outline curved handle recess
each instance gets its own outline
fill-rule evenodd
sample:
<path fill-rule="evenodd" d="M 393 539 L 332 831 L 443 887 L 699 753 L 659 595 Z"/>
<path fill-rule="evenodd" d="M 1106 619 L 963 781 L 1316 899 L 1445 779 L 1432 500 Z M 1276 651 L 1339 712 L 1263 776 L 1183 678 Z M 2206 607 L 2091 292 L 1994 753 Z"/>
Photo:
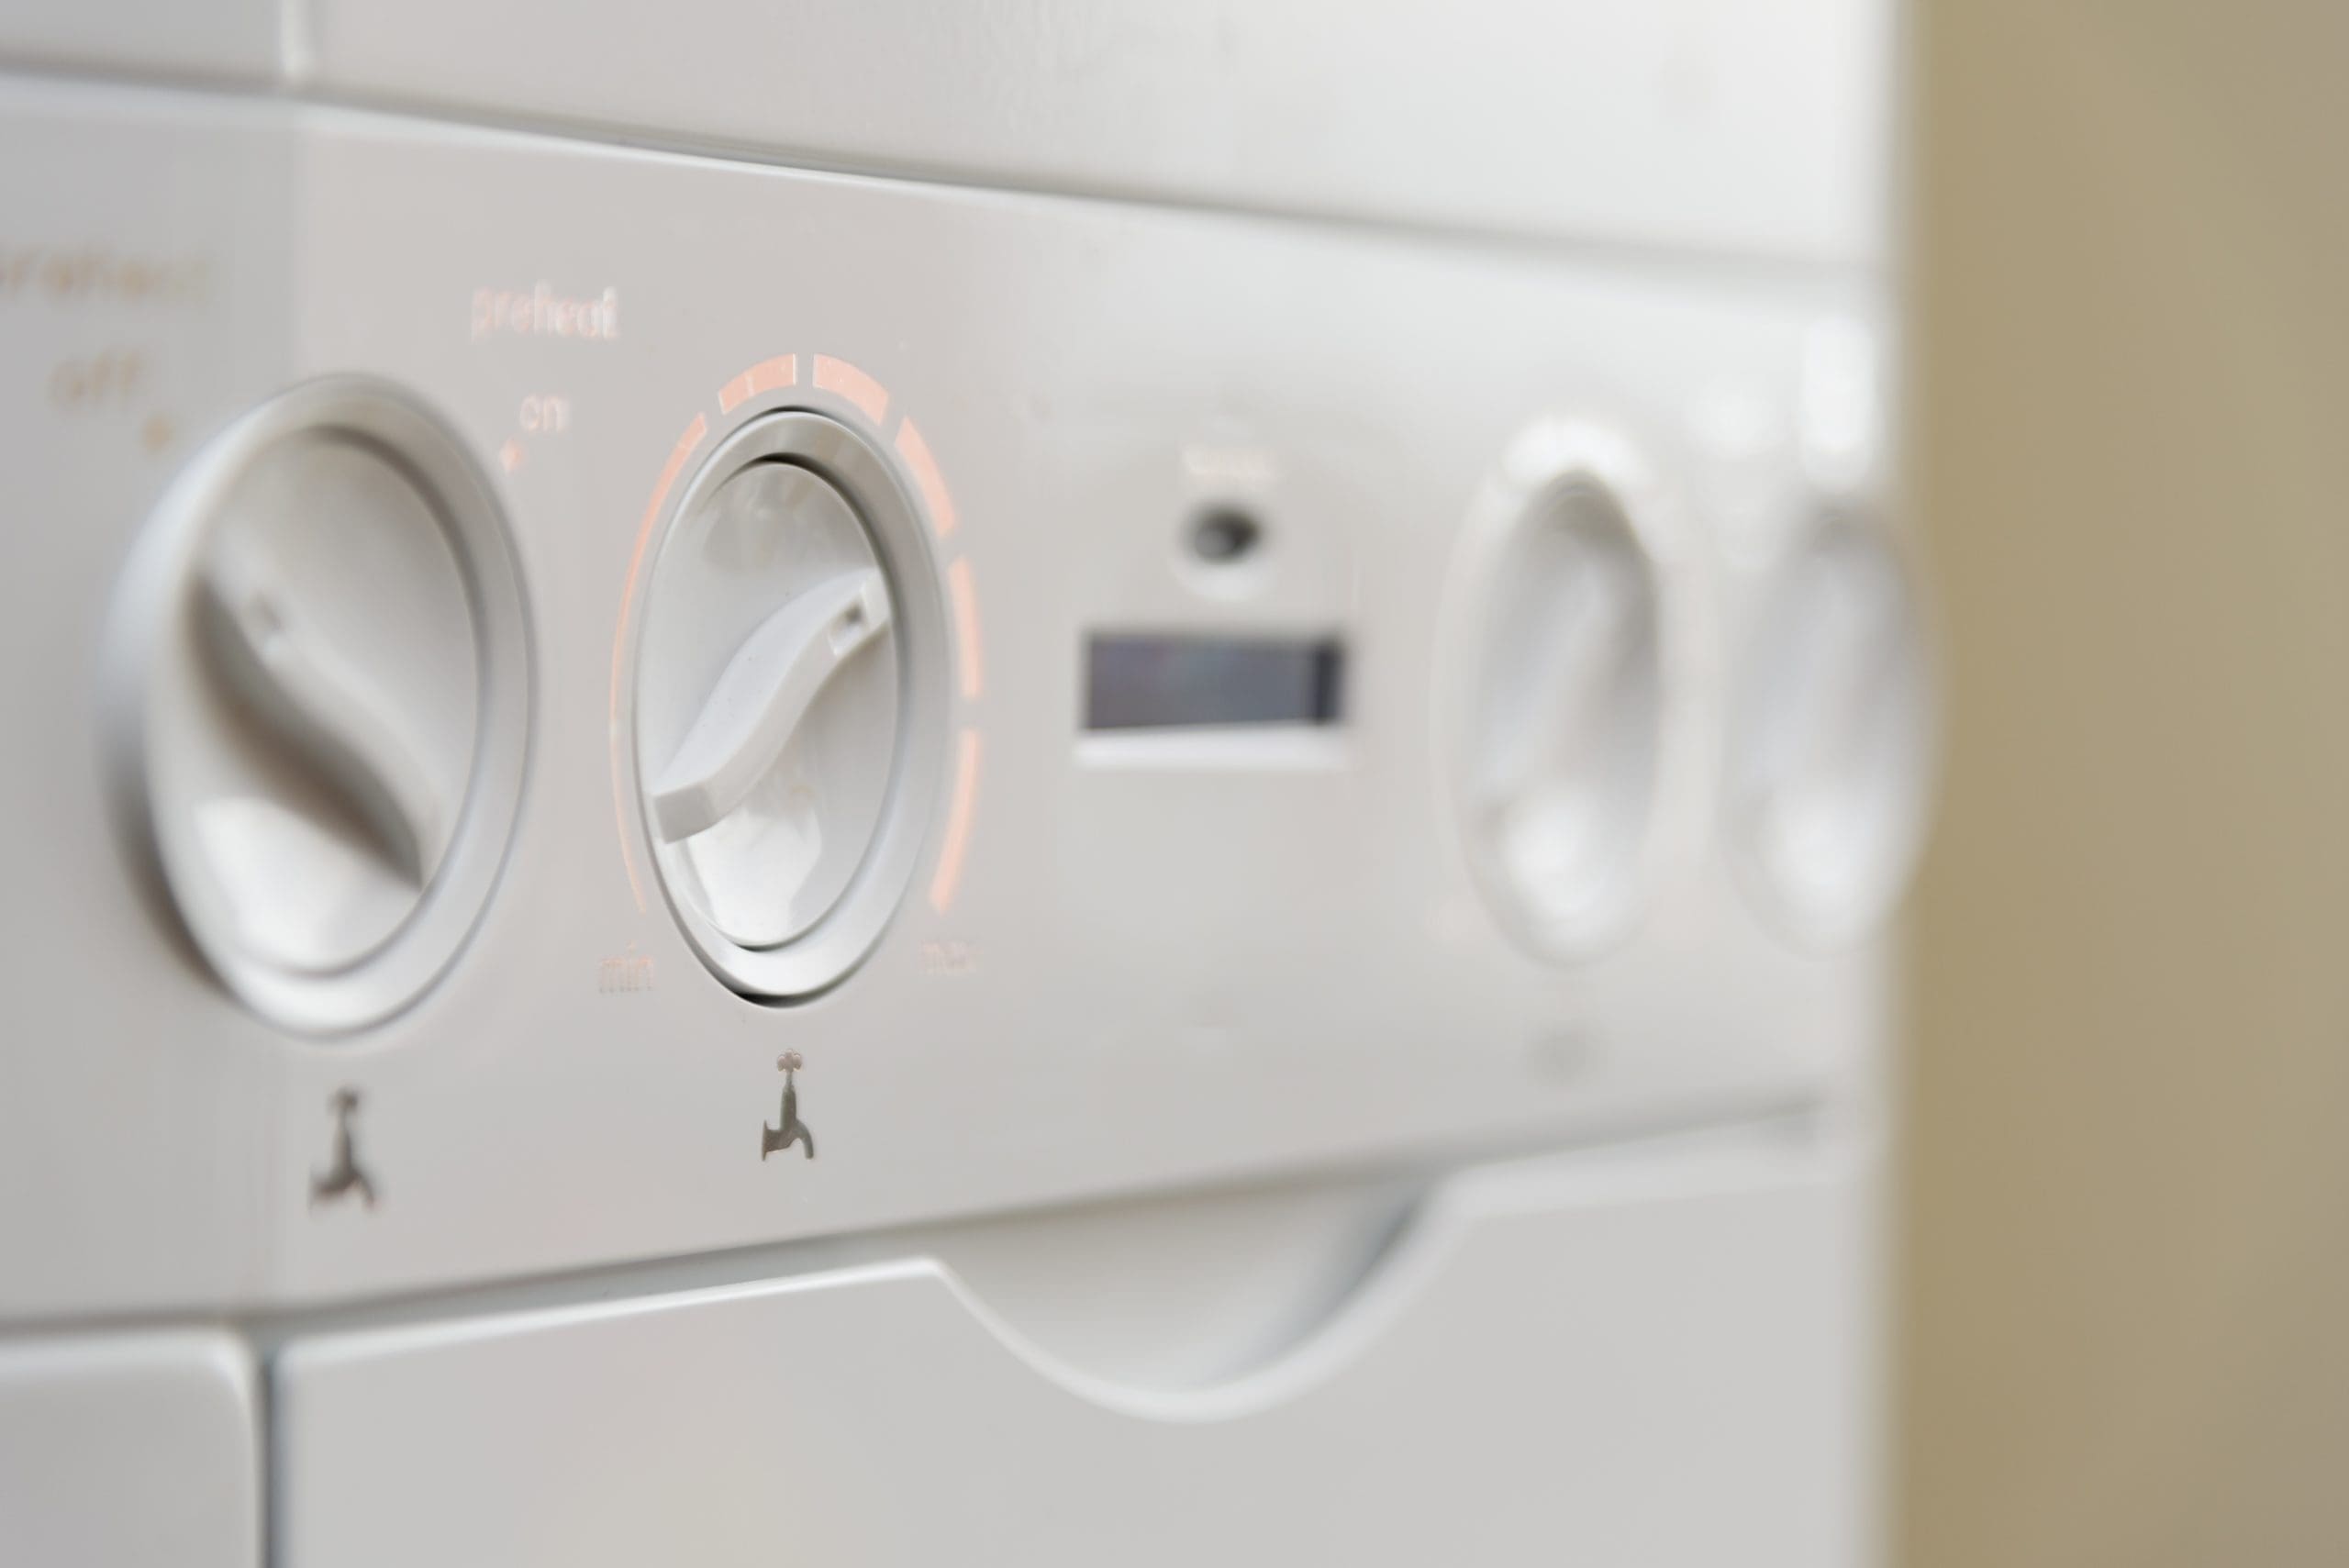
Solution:
<path fill-rule="evenodd" d="M 198 619 L 203 643 L 233 696 L 341 798 L 385 861 L 419 889 L 431 878 L 445 849 L 446 812 L 416 751 L 362 677 L 351 670 L 315 632 L 289 617 L 265 582 L 233 560 L 216 559 L 198 579 Z"/>

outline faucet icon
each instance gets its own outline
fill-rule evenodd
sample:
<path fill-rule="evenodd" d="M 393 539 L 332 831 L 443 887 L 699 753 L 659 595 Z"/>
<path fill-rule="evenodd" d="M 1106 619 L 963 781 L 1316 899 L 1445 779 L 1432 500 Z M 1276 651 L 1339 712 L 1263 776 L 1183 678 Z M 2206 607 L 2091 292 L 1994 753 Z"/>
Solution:
<path fill-rule="evenodd" d="M 780 1126 L 771 1127 L 763 1124 L 762 1145 L 762 1162 L 776 1151 L 786 1150 L 796 1142 L 804 1148 L 805 1157 L 811 1160 L 817 1156 L 812 1130 L 799 1118 L 795 1073 L 804 1063 L 798 1051 L 786 1051 L 778 1060 L 778 1069 L 785 1073 L 785 1081 L 781 1098 Z"/>
<path fill-rule="evenodd" d="M 327 1172 L 312 1175 L 311 1206 L 332 1202 L 355 1190 L 371 1210 L 376 1203 L 376 1195 L 371 1180 L 355 1160 L 352 1120 L 362 1098 L 356 1090 L 347 1087 L 337 1090 L 328 1102 L 335 1118 L 332 1162 Z"/>

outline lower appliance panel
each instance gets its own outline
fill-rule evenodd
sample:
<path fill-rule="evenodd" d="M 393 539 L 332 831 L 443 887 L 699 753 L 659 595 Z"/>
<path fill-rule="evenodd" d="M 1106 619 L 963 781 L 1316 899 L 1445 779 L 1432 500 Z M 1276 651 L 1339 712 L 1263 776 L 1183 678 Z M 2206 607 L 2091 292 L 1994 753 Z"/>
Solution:
<path fill-rule="evenodd" d="M 949 1266 L 924 1256 L 772 1282 L 299 1340 L 276 1359 L 279 1553 L 283 1567 L 561 1562 L 571 1568 L 689 1562 L 705 1568 L 788 1562 L 1191 1564 L 1206 1562 L 1737 1563 L 1831 1568 L 1865 1560 L 1869 1440 L 1870 1160 L 1778 1135 L 1688 1148 L 1613 1151 L 1467 1172 L 1446 1180 L 1338 1307 L 1253 1368 L 1208 1387 L 1147 1388 L 1105 1382 L 1063 1364 L 1000 1319 Z"/>

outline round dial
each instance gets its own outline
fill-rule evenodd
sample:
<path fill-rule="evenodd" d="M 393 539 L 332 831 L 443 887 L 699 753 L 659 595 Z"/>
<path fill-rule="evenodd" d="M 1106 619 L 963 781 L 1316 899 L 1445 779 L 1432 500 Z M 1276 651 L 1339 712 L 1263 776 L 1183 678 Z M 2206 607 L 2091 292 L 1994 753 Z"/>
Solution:
<path fill-rule="evenodd" d="M 673 893 L 731 941 L 748 949 L 770 949 L 803 934 L 835 906 L 872 843 L 897 744 L 896 662 L 890 593 L 872 539 L 845 497 L 815 471 L 783 460 L 751 462 L 727 479 L 682 525 L 664 550 L 646 639 L 654 676 L 640 686 L 638 723 L 648 817 Z"/>
<path fill-rule="evenodd" d="M 921 592 L 901 605 L 899 564 L 921 548 L 901 488 L 870 447 L 832 419 L 794 411 L 757 421 L 727 443 L 686 493 L 655 561 L 638 653 L 634 744 L 646 831 L 669 899 L 706 958 L 736 987 L 759 995 L 793 997 L 831 983 L 870 946 L 909 874 L 922 824 L 896 820 L 913 796 L 911 752 L 909 709 L 937 701 L 917 656 L 935 639 L 934 609 Z"/>
<path fill-rule="evenodd" d="M 518 801 L 524 743 L 522 609 L 510 552 L 488 493 L 456 440 L 395 393 L 340 381 L 302 388 L 246 418 L 206 450 L 168 499 L 133 570 L 123 607 L 125 775 L 175 905 L 197 945 L 233 989 L 286 1024 L 327 1030 L 369 1022 L 401 1006 L 443 968 L 480 911 Z"/>
<path fill-rule="evenodd" d="M 1836 517 L 1813 528 L 1778 573 L 1761 612 L 1732 728 L 1729 783 L 1731 838 L 1749 885 L 1796 936 L 1820 943 L 1848 940 L 1877 922 L 1895 902 L 1911 867 L 1921 831 L 1932 766 L 1931 684 L 1916 600 L 1904 565 L 1883 530 Z"/>
<path fill-rule="evenodd" d="M 1663 621 L 1657 572 L 1624 499 L 1634 481 L 1623 454 L 1599 433 L 1571 426 L 1538 430 L 1520 446 L 1469 535 L 1472 568 L 1463 602 L 1468 686 L 1462 696 L 1456 790 L 1469 863 L 1489 905 L 1520 943 L 1544 958 L 1580 959 L 1618 933 L 1634 909 L 1646 857 L 1661 751 Z"/>

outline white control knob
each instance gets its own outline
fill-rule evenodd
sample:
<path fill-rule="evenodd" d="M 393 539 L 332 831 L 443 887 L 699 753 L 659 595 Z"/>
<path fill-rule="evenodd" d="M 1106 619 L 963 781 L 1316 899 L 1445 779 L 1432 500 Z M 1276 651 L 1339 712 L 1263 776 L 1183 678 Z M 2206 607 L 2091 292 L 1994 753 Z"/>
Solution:
<path fill-rule="evenodd" d="M 206 450 L 167 499 L 127 581 L 117 639 L 119 774 L 176 906 L 196 944 L 231 988 L 285 1025 L 310 1029 L 353 1028 L 398 1008 L 442 970 L 481 910 L 514 816 L 526 738 L 523 615 L 512 557 L 487 489 L 455 439 L 396 394 L 357 382 L 305 386 L 247 417 Z"/>
<path fill-rule="evenodd" d="M 1470 868 L 1496 915 L 1524 947 L 1547 959 L 1582 959 L 1620 931 L 1635 909 L 1646 858 L 1661 751 L 1663 624 L 1657 570 L 1628 508 L 1635 471 L 1617 443 L 1598 430 L 1569 425 L 1538 428 L 1516 447 L 1503 476 L 1488 492 L 1466 536 L 1470 567 L 1454 605 L 1465 687 L 1454 694 L 1455 797 Z"/>
<path fill-rule="evenodd" d="M 1932 685 L 1918 604 L 1902 562 L 1883 530 L 1835 517 L 1811 531 L 1779 571 L 1765 603 L 1744 669 L 1732 729 L 1729 783 L 1731 840 L 1750 889 L 1796 938 L 1822 944 L 1849 940 L 1877 923 L 1896 902 L 1910 871 L 1922 830 L 1932 766 Z"/>
<path fill-rule="evenodd" d="M 728 443 L 685 494 L 658 553 L 645 603 L 635 692 L 635 750 L 647 838 L 669 898 L 703 954 L 738 990 L 788 998 L 830 983 L 863 952 L 901 888 L 921 823 L 911 824 L 893 885 L 852 910 L 901 794 L 909 697 L 908 639 L 923 639 L 921 595 L 910 617 L 899 613 L 896 562 L 921 548 L 902 489 L 871 449 L 836 422 L 796 411 L 757 421 Z"/>
<path fill-rule="evenodd" d="M 638 714 L 640 760 L 655 851 L 673 895 L 741 948 L 769 949 L 804 933 L 833 907 L 862 862 L 880 817 L 897 741 L 896 662 L 890 599 L 874 545 L 856 512 L 832 484 L 805 466 L 768 460 L 746 465 L 681 521 L 663 549 L 648 607 Z"/>

